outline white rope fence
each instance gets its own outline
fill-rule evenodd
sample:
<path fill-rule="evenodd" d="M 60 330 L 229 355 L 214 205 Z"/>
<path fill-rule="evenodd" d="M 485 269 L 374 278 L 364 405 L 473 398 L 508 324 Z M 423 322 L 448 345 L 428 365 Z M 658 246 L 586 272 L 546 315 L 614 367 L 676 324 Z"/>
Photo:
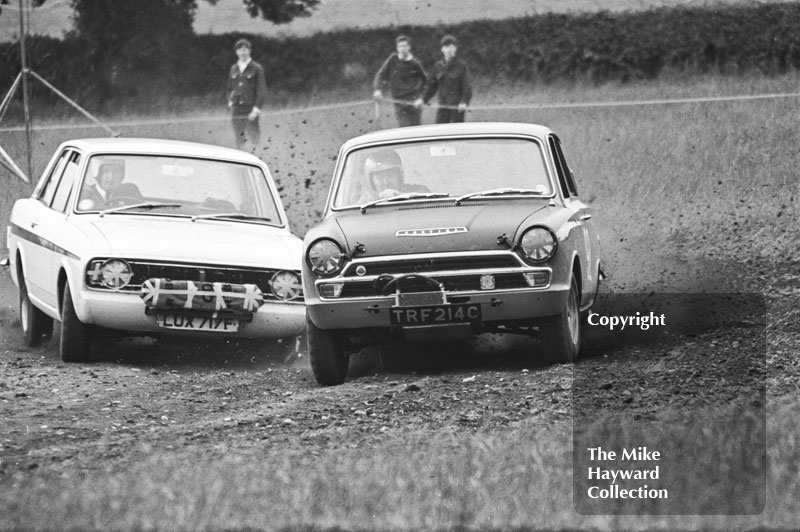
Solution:
<path fill-rule="evenodd" d="M 687 98 L 609 101 L 593 101 L 581 102 L 506 104 L 486 105 L 470 105 L 467 111 L 490 110 L 532 110 L 593 108 L 693 104 L 706 103 L 755 101 L 762 100 L 795 98 L 800 97 L 800 91 L 790 93 L 774 93 L 743 95 L 714 96 Z M 230 120 L 230 115 L 215 115 L 154 119 L 105 122 L 105 126 L 113 128 L 168 124 L 184 124 L 210 122 L 220 122 Z M 262 111 L 262 116 L 282 116 L 307 113 L 313 113 L 346 108 L 374 105 L 377 100 L 367 99 L 331 104 L 287 109 Z M 35 131 L 52 130 L 85 129 L 99 127 L 95 124 L 45 124 L 34 127 Z M 0 133 L 8 133 L 21 132 L 25 130 L 21 125 L 13 127 L 0 127 Z M 385 103 L 411 103 L 406 101 L 399 101 L 385 98 L 377 101 Z"/>

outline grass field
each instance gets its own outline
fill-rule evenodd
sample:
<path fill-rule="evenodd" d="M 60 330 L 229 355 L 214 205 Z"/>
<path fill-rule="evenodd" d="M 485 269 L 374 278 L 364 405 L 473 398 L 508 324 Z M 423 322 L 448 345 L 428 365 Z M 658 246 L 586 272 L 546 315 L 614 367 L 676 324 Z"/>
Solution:
<path fill-rule="evenodd" d="M 584 197 L 624 224 L 633 210 L 664 238 L 678 238 L 711 223 L 724 235 L 736 236 L 736 246 L 746 246 L 748 253 L 765 254 L 783 251 L 794 236 L 783 224 L 769 223 L 797 218 L 798 180 L 795 171 L 800 161 L 800 134 L 794 120 L 800 97 L 744 101 L 559 109 L 535 109 L 536 104 L 646 100 L 795 92 L 800 76 L 794 74 L 776 78 L 750 77 L 709 77 L 595 86 L 567 85 L 558 86 L 491 85 L 489 80 L 480 81 L 473 105 L 506 105 L 516 107 L 508 110 L 473 110 L 469 120 L 504 120 L 541 123 L 552 127 L 561 137 Z M 323 209 L 334 158 L 341 143 L 351 136 L 395 124 L 388 108 L 377 121 L 371 104 L 335 109 L 269 115 L 262 119 L 263 148 L 259 153 L 279 181 L 295 234 L 302 236 Z M 108 121 L 139 124 L 115 126 L 124 136 L 167 138 L 233 145 L 230 125 L 223 110 L 190 112 L 186 107 L 182 115 L 171 117 L 156 109 L 145 110 L 150 117 L 129 115 L 104 118 Z M 42 129 L 34 132 L 34 175 L 38 176 L 59 143 L 69 138 L 106 135 L 102 128 L 88 127 L 67 129 Z M 33 190 L 0 168 L 4 185 L 0 200 L 1 224 L 6 225 L 13 201 Z M 274 102 L 292 108 L 365 98 L 364 94 L 318 94 L 307 100 Z M 24 160 L 24 135 L 19 132 L 2 132 L 0 142 L 21 165 Z M 37 125 L 48 126 L 47 117 L 35 116 Z M 427 109 L 422 120 L 432 122 L 433 110 Z"/>
<path fill-rule="evenodd" d="M 317 530 L 334 529 L 357 530 L 556 530 L 560 529 L 629 530 L 785 530 L 797 525 L 796 505 L 800 492 L 796 477 L 798 463 L 800 430 L 795 422 L 797 402 L 783 403 L 768 408 L 766 509 L 758 515 L 708 516 L 679 515 L 643 516 L 577 515 L 572 504 L 572 441 L 569 421 L 544 428 L 529 422 L 492 434 L 441 434 L 433 438 L 412 431 L 383 438 L 376 436 L 374 445 L 317 454 L 268 452 L 256 440 L 229 453 L 222 445 L 216 456 L 198 461 L 191 450 L 166 452 L 150 449 L 148 457 L 129 470 L 108 470 L 103 475 L 35 476 L 0 494 L 0 504 L 9 517 L 0 521 L 4 529 L 46 529 L 58 522 L 60 530 L 106 529 L 111 523 L 116 530 Z M 718 492 L 698 487 L 718 484 L 716 458 L 709 449 L 736 452 L 735 444 L 724 445 L 733 419 L 716 409 L 698 413 L 689 425 L 660 423 L 658 432 L 640 435 L 637 441 L 652 448 L 686 448 L 684 483 L 672 487 L 698 494 L 698 508 L 707 502 L 719 504 Z M 751 508 L 727 508 L 733 513 L 749 513 Z M 691 431 L 697 436 L 687 441 L 682 438 Z"/>
<path fill-rule="evenodd" d="M 56 522 L 65 529 L 100 529 L 112 522 L 120 530 L 176 529 L 181 530 L 244 528 L 398 530 L 471 528 L 490 529 L 538 528 L 731 530 L 796 527 L 800 485 L 797 478 L 800 435 L 796 401 L 784 398 L 767 403 L 767 508 L 758 516 L 685 516 L 635 517 L 579 516 L 572 508 L 572 426 L 566 413 L 564 422 L 544 428 L 526 422 L 497 434 L 445 434 L 423 439 L 412 430 L 385 443 L 316 455 L 266 453 L 256 442 L 229 455 L 223 447 L 212 461 L 198 463 L 191 454 L 165 460 L 156 449 L 132 471 L 108 470 L 106 475 L 63 478 L 32 478 L 9 494 L 0 493 L 0 505 L 11 516 L 26 516 L 34 521 L 3 523 L 8 529 L 48 527 Z M 668 241 L 685 243 L 689 257 L 709 254 L 734 264 L 746 264 L 752 258 L 795 261 L 800 237 L 797 231 L 798 168 L 800 160 L 796 114 L 800 97 L 748 101 L 561 109 L 474 110 L 470 120 L 509 120 L 544 123 L 559 132 L 582 194 L 594 204 L 609 246 L 621 248 L 614 240 L 618 230 L 646 235 L 653 250 Z M 270 117 L 263 120 L 264 157 L 278 179 L 295 233 L 301 235 L 317 220 L 322 209 L 337 148 L 347 137 L 392 123 L 388 115 L 375 122 L 371 105 Z M 482 81 L 473 105 L 664 99 L 719 95 L 795 92 L 799 78 L 793 75 L 777 78 L 716 76 L 599 86 L 492 86 Z M 120 127 L 125 134 L 193 140 L 230 145 L 233 138 L 223 114 L 216 119 L 194 124 L 161 124 Z M 60 140 L 99 132 L 89 130 L 48 130 L 35 133 L 36 167 L 40 170 Z M 31 190 L 4 172 L 0 208 L 5 226 L 12 201 Z M 709 410 L 693 420 L 712 441 L 725 431 L 719 411 Z M 21 156 L 21 134 L 2 133 L 0 140 L 15 157 Z M 702 483 L 709 471 L 696 470 L 692 482 Z M 681 426 L 670 426 L 667 437 L 680 438 Z M 47 499 L 53 503 L 32 512 L 38 502 Z M 334 97 L 360 99 L 363 95 L 339 95 Z"/>

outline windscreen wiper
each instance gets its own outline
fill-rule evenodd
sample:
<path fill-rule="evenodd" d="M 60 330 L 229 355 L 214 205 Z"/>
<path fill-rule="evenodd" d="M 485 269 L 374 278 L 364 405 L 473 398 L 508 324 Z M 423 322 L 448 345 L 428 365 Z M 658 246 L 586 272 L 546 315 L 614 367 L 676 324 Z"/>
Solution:
<path fill-rule="evenodd" d="M 158 208 L 177 207 L 181 207 L 183 204 L 176 203 L 148 202 L 136 203 L 138 204 L 125 205 L 107 209 L 99 212 L 99 216 L 101 217 L 107 214 L 116 213 L 139 208 L 142 209 L 150 210 Z"/>
<path fill-rule="evenodd" d="M 439 192 L 432 192 L 428 193 L 406 193 L 393 196 L 386 198 L 377 199 L 364 204 L 359 207 L 361 212 L 364 214 L 369 207 L 383 203 L 387 203 L 403 201 L 414 199 L 435 198 L 448 197 L 449 193 Z"/>
<path fill-rule="evenodd" d="M 465 194 L 455 199 L 455 204 L 459 205 L 464 201 L 476 197 L 511 195 L 536 195 L 540 196 L 545 194 L 545 192 L 537 189 L 529 189 L 511 188 L 505 187 L 507 188 L 499 188 Z"/>
<path fill-rule="evenodd" d="M 190 220 L 193 222 L 199 219 L 210 219 L 229 218 L 249 220 L 254 220 L 267 222 L 271 222 L 273 220 L 271 218 L 263 217 L 258 217 L 245 214 L 236 212 L 238 213 L 213 213 L 197 215 L 193 215 Z"/>

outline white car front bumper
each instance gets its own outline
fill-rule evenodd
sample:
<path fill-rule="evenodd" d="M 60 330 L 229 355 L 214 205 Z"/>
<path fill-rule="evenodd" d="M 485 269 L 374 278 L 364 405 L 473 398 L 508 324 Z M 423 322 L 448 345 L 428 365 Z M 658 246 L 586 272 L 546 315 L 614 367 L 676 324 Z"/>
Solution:
<path fill-rule="evenodd" d="M 250 322 L 241 319 L 237 332 L 198 331 L 160 327 L 155 316 L 146 314 L 146 306 L 138 293 L 113 292 L 84 289 L 74 301 L 77 316 L 82 322 L 116 330 L 135 332 L 205 336 L 209 335 L 242 338 L 280 338 L 300 335 L 305 329 L 305 306 L 301 303 L 288 303 L 266 302 L 254 313 Z"/>

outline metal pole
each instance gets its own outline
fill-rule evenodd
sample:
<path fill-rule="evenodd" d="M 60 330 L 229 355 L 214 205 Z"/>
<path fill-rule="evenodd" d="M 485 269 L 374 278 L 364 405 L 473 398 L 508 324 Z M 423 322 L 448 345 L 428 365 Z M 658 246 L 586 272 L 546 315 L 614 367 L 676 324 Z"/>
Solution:
<path fill-rule="evenodd" d="M 57 95 L 63 99 L 67 103 L 76 109 L 100 127 L 106 130 L 112 137 L 119 137 L 121 134 L 113 130 L 101 122 L 87 111 L 66 95 L 34 71 L 30 70 L 30 75 L 34 78 L 38 80 Z"/>
<path fill-rule="evenodd" d="M 30 181 L 21 169 L 15 164 L 13 160 L 4 149 L 0 145 L 0 163 L 7 168 L 13 173 L 15 174 L 26 183 L 30 183 Z"/>
<path fill-rule="evenodd" d="M 33 176 L 31 126 L 29 101 L 28 74 L 29 71 L 27 61 L 26 38 L 26 32 L 24 20 L 24 0 L 19 0 L 20 40 L 20 48 L 22 72 L 23 103 L 26 139 L 26 149 L 28 177 Z"/>
<path fill-rule="evenodd" d="M 16 91 L 22 77 L 22 73 L 20 72 L 15 79 L 11 87 L 0 105 L 0 123 L 2 120 L 13 96 Z"/>

